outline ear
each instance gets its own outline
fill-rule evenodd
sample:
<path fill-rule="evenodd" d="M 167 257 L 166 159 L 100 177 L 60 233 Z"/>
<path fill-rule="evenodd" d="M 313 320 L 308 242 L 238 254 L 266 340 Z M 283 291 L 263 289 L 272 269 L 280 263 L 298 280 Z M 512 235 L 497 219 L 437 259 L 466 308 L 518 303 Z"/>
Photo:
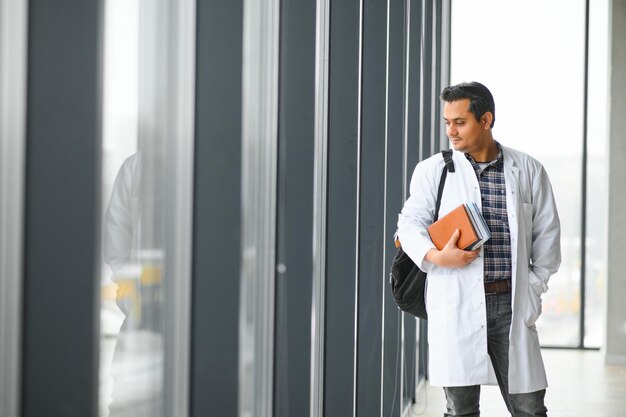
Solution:
<path fill-rule="evenodd" d="M 493 120 L 493 115 L 490 111 L 486 111 L 481 118 L 481 126 L 486 130 L 491 129 L 491 125 Z"/>

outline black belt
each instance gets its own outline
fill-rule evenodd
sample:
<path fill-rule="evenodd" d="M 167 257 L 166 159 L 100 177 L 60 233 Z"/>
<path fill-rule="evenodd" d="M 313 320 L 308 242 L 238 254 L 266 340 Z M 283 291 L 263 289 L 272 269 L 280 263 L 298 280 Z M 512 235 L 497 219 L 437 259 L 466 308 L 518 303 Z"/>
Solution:
<path fill-rule="evenodd" d="M 511 279 L 507 279 L 503 280 L 500 280 L 492 282 L 485 282 L 484 285 L 486 295 L 502 293 L 507 293 L 511 292 Z"/>

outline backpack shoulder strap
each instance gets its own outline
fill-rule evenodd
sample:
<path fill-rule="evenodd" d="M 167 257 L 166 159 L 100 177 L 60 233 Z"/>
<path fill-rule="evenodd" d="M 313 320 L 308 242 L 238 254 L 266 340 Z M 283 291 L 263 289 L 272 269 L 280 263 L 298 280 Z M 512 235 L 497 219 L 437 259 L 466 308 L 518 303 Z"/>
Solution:
<path fill-rule="evenodd" d="M 448 149 L 441 152 L 443 156 L 446 165 L 442 171 L 441 178 L 439 184 L 437 197 L 435 210 L 435 214 L 433 222 L 438 220 L 439 212 L 441 200 L 446 179 L 448 172 L 455 173 L 454 163 L 452 159 L 452 150 Z"/>
<path fill-rule="evenodd" d="M 452 156 L 453 152 L 451 149 L 447 149 L 442 151 L 441 152 L 445 161 L 447 169 L 450 172 L 455 172 L 454 161 L 453 163 Z"/>

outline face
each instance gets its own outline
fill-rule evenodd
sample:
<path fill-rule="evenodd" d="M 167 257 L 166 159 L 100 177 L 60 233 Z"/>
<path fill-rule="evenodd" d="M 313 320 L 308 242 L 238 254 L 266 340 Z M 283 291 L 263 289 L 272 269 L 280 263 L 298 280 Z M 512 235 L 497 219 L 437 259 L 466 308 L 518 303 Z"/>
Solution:
<path fill-rule="evenodd" d="M 446 126 L 446 132 L 455 150 L 467 153 L 473 156 L 485 152 L 492 145 L 493 141 L 490 128 L 492 117 L 491 112 L 487 112 L 482 116 L 480 122 L 469 109 L 470 105 L 470 99 L 463 99 L 451 102 L 445 102 L 443 116 Z"/>

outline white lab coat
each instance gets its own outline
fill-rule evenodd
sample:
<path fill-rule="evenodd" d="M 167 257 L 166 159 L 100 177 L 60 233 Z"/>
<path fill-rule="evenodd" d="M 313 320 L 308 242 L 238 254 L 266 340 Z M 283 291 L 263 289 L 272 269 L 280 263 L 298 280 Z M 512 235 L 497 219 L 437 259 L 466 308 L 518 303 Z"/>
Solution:
<path fill-rule="evenodd" d="M 423 256 L 434 247 L 425 228 L 432 223 L 438 186 L 444 164 L 443 155 L 437 154 L 416 165 L 410 185 L 411 194 L 399 216 L 398 235 L 404 250 L 421 269 L 428 273 L 426 299 L 428 316 L 429 376 L 431 384 L 438 386 L 461 386 L 497 383 L 487 350 L 486 315 L 483 275 L 483 254 L 465 268 L 442 268 L 425 261 Z M 560 264 L 560 223 L 550 182 L 543 166 L 533 158 L 519 151 L 503 147 L 507 210 L 511 238 L 512 268 L 512 317 L 509 356 L 509 393 L 533 392 L 548 387 L 535 322 L 541 313 L 541 294 L 546 291 L 549 277 L 556 272 Z M 453 151 L 456 172 L 447 175 L 440 211 L 441 217 L 462 203 L 474 202 L 481 206 L 481 195 L 478 181 L 472 166 L 463 153 Z"/>
<path fill-rule="evenodd" d="M 103 259 L 113 270 L 114 281 L 117 273 L 136 255 L 139 245 L 140 206 L 141 158 L 141 153 L 137 152 L 126 159 L 118 172 L 104 219 L 104 236 Z"/>

